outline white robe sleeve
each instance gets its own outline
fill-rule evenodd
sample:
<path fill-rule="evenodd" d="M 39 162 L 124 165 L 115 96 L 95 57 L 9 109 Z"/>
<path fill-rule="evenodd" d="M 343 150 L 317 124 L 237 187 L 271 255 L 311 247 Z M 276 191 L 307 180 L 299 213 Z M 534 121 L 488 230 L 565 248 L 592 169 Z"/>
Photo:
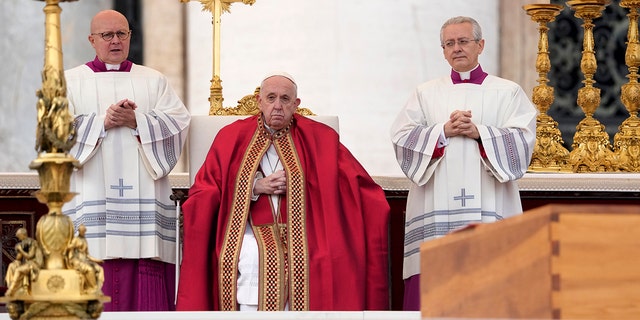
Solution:
<path fill-rule="evenodd" d="M 427 123 L 420 98 L 416 89 L 397 117 L 391 128 L 391 137 L 397 160 L 402 170 L 406 176 L 418 185 L 424 185 L 429 180 L 441 158 L 433 158 L 433 153 L 444 130 L 443 123 Z"/>
<path fill-rule="evenodd" d="M 82 164 L 86 163 L 95 154 L 99 147 L 104 130 L 104 116 L 99 116 L 94 112 L 86 114 L 79 114 L 74 119 L 74 125 L 76 132 L 76 142 L 70 151 L 70 154 Z M 69 91 L 69 102 L 70 114 L 76 114 L 75 106 L 73 103 L 74 100 Z"/>
<path fill-rule="evenodd" d="M 475 104 L 480 111 L 484 108 L 484 113 L 474 114 L 474 120 L 479 132 L 487 158 L 480 160 L 499 182 L 511 181 L 521 178 L 527 170 L 535 141 L 535 131 L 537 111 L 522 89 L 514 83 L 491 76 L 482 87 L 484 91 L 479 87 L 460 87 L 445 85 L 446 81 L 434 81 L 418 87 L 398 115 L 391 128 L 391 137 L 397 160 L 406 176 L 419 186 L 425 185 L 432 176 L 436 166 L 441 162 L 442 158 L 433 159 L 433 153 L 444 130 L 444 124 L 448 119 L 450 112 L 466 104 L 459 104 L 460 100 L 473 99 L 467 103 Z"/>
<path fill-rule="evenodd" d="M 146 113 L 136 113 L 137 128 L 140 140 L 140 151 L 146 168 L 150 175 L 156 180 L 169 174 L 177 163 L 183 149 L 187 134 L 187 130 L 190 120 L 190 116 L 186 108 L 177 95 L 169 85 L 167 79 L 163 77 L 163 81 L 159 82 L 157 104 L 153 107 L 151 111 Z"/>
<path fill-rule="evenodd" d="M 533 149 L 536 137 L 536 110 L 522 89 L 518 87 L 513 96 L 507 108 L 504 108 L 505 114 L 504 122 L 501 127 L 477 125 L 487 158 L 482 159 L 483 163 L 498 181 L 503 182 L 516 180 L 522 177 L 527 170 L 530 163 Z"/>

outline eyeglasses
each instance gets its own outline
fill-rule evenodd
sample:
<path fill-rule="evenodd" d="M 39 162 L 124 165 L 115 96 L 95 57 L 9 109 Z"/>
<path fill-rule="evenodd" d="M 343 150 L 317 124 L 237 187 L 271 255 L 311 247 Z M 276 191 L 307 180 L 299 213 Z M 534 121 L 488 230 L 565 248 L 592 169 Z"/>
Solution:
<path fill-rule="evenodd" d="M 450 40 L 446 41 L 441 45 L 443 49 L 449 49 L 453 48 L 456 44 L 457 43 L 460 47 L 464 47 L 468 46 L 471 42 L 476 42 L 476 43 L 480 40 L 478 39 L 473 39 L 461 38 L 463 39 L 454 40 Z"/>
<path fill-rule="evenodd" d="M 111 41 L 117 34 L 118 39 L 123 40 L 124 40 L 128 39 L 131 34 L 131 30 L 127 30 L 129 31 L 106 32 L 100 33 L 91 33 L 91 35 L 100 35 L 102 39 L 106 41 Z"/>

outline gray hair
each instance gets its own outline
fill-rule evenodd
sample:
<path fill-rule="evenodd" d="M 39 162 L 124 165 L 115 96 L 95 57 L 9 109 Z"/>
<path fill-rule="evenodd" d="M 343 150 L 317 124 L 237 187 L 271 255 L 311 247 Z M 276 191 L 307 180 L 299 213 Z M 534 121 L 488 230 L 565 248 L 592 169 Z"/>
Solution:
<path fill-rule="evenodd" d="M 462 16 L 456 16 L 458 17 L 453 17 L 447 20 L 442 26 L 440 32 L 440 36 L 441 44 L 444 44 L 444 30 L 447 26 L 456 24 L 469 23 L 472 25 L 473 39 L 477 41 L 482 39 L 482 32 L 481 27 L 478 22 L 474 19 L 470 17 Z"/>

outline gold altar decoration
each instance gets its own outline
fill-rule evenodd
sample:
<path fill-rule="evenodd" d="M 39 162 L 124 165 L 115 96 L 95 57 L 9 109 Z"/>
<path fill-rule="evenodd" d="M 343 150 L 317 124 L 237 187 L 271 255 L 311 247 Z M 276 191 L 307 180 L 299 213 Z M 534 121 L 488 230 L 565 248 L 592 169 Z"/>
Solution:
<path fill-rule="evenodd" d="M 640 65 L 640 43 L 638 37 L 638 9 L 640 6 L 640 0 L 622 0 L 619 5 L 630 10 L 628 15 L 629 21 L 627 49 L 625 55 L 625 62 L 629 69 L 628 82 L 621 87 L 621 99 L 630 115 L 619 127 L 619 130 L 614 137 L 614 152 L 616 156 L 619 171 L 632 172 L 640 172 L 640 120 L 637 115 L 640 103 L 640 85 L 638 82 L 638 69 Z"/>
<path fill-rule="evenodd" d="M 568 161 L 569 152 L 563 145 L 561 133 L 558 127 L 558 123 L 550 116 L 547 113 L 554 100 L 554 88 L 548 85 L 549 80 L 546 76 L 551 69 L 551 64 L 549 56 L 548 29 L 547 24 L 555 19 L 563 7 L 562 5 L 548 4 L 531 4 L 523 6 L 523 8 L 533 21 L 539 24 L 538 28 L 539 32 L 538 51 L 536 62 L 536 70 L 539 75 L 537 82 L 540 84 L 533 89 L 532 99 L 539 112 L 537 117 L 536 134 L 536 139 L 529 171 L 536 172 L 550 172 L 571 171 Z"/>
<path fill-rule="evenodd" d="M 594 77 L 597 67 L 594 49 L 593 26 L 593 20 L 601 16 L 606 6 L 610 4 L 610 0 L 571 0 L 566 2 L 569 7 L 575 11 L 575 16 L 583 21 L 584 35 L 582 57 L 580 66 L 585 78 L 583 87 L 579 89 L 577 103 L 585 114 L 585 118 L 576 126 L 576 131 L 569 158 L 569 162 L 574 172 L 601 172 L 617 170 L 616 163 L 609 138 L 604 126 L 592 116 L 600 103 L 600 89 L 593 86 L 595 82 Z"/>
<path fill-rule="evenodd" d="M 203 6 L 202 10 L 212 12 L 213 38 L 213 76 L 211 82 L 209 102 L 210 106 L 209 115 L 219 115 L 223 116 L 234 115 L 255 115 L 260 112 L 257 105 L 256 95 L 259 93 L 259 87 L 255 89 L 254 93 L 245 96 L 239 100 L 236 107 L 223 107 L 222 81 L 220 77 L 220 38 L 221 16 L 223 12 L 230 13 L 230 7 L 233 2 L 241 2 L 244 4 L 253 5 L 256 0 L 199 0 Z M 309 108 L 297 108 L 296 113 L 307 116 L 315 115 Z M 192 0 L 180 0 L 181 3 L 187 3 Z"/>
<path fill-rule="evenodd" d="M 70 218 L 62 213 L 62 205 L 74 197 L 75 193 L 70 192 L 70 179 L 73 169 L 80 166 L 78 161 L 68 154 L 76 139 L 72 116 L 69 112 L 62 58 L 59 3 L 66 0 L 45 0 L 45 59 L 42 75 L 42 88 L 36 92 L 38 98 L 37 105 L 36 150 L 39 156 L 28 166 L 38 171 L 41 189 L 34 194 L 40 202 L 47 204 L 49 210 L 47 214 L 40 218 L 36 226 L 36 241 L 28 237 L 25 229 L 19 230 L 16 235 L 20 241 L 16 247 L 18 254 L 16 259 L 8 269 L 6 278 L 8 289 L 0 301 L 5 303 L 10 317 L 14 319 L 94 319 L 99 317 L 103 309 L 103 303 L 111 300 L 102 294 L 100 277 L 102 268 L 93 261 L 89 261 L 88 251 L 81 255 L 75 245 L 84 240 L 83 234 L 74 238 L 74 226 Z"/>
<path fill-rule="evenodd" d="M 249 115 L 256 115 L 260 113 L 260 111 L 257 102 L 257 95 L 260 91 L 260 87 L 256 87 L 253 94 L 247 95 L 238 101 L 238 105 L 234 107 L 219 108 L 214 114 L 209 115 L 218 115 L 225 116 L 234 115 L 238 116 Z M 307 108 L 302 108 L 300 107 L 296 109 L 296 113 L 306 116 L 311 116 L 315 115 L 311 110 Z"/>
<path fill-rule="evenodd" d="M 251 5 L 255 4 L 255 0 L 199 0 L 203 7 L 202 11 L 210 11 L 212 15 L 213 35 L 213 74 L 211 82 L 209 99 L 210 105 L 209 115 L 232 115 L 226 113 L 223 106 L 222 83 L 220 76 L 220 38 L 221 16 L 223 11 L 230 13 L 230 7 L 233 2 L 241 2 L 245 4 Z M 190 0 L 180 0 L 181 3 L 185 3 L 190 2 Z"/>

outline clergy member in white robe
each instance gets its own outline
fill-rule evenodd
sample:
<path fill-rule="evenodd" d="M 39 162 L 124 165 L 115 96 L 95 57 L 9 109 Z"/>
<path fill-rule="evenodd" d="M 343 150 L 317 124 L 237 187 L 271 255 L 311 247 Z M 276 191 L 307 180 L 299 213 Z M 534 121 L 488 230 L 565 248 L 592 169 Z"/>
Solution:
<path fill-rule="evenodd" d="M 96 56 L 94 60 L 65 72 L 70 112 L 74 114 L 78 140 L 69 153 L 81 162 L 82 168 L 74 172 L 71 182 L 71 190 L 78 193 L 63 209 L 63 213 L 70 216 L 76 226 L 84 223 L 91 255 L 104 260 L 105 281 L 103 290 L 112 300 L 104 305 L 106 311 L 155 311 L 174 310 L 176 247 L 176 205 L 170 200 L 171 190 L 168 175 L 177 163 L 184 146 L 191 117 L 186 108 L 169 84 L 167 78 L 158 71 L 127 61 L 131 32 L 126 18 L 116 11 L 108 10 L 98 13 L 92 20 L 89 41 L 96 50 Z"/>
<path fill-rule="evenodd" d="M 406 176 L 412 181 L 407 200 L 405 229 L 403 277 L 405 281 L 405 310 L 420 310 L 419 298 L 420 244 L 425 241 L 444 236 L 450 232 L 470 224 L 492 222 L 523 213 L 516 180 L 524 176 L 530 162 L 534 143 L 537 111 L 520 86 L 514 82 L 484 73 L 477 60 L 484 47 L 480 26 L 474 19 L 466 17 L 456 17 L 446 21 L 441 30 L 441 43 L 445 57 L 453 69 L 450 75 L 418 85 L 391 127 L 391 136 L 398 162 Z"/>

